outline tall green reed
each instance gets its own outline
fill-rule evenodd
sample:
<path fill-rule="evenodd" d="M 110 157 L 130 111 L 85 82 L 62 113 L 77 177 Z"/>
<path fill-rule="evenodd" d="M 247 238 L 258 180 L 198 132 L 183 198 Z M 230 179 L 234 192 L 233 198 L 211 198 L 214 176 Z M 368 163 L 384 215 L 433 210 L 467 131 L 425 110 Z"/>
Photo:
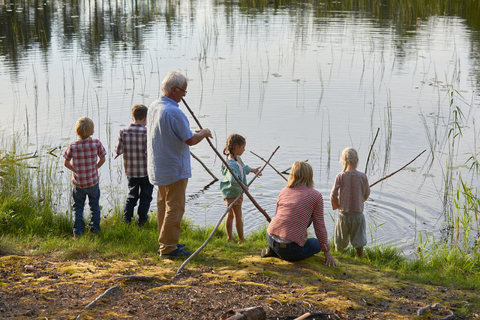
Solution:
<path fill-rule="evenodd" d="M 58 185 L 59 161 L 53 156 L 49 154 L 25 153 L 20 138 L 15 137 L 9 145 L 4 140 L 0 152 L 0 163 L 2 178 L 0 184 L 0 232 L 14 234 L 34 233 L 45 235 L 52 233 L 62 233 L 71 231 L 71 224 L 67 216 L 56 211 L 59 205 L 57 200 L 61 198 L 58 193 L 64 191 Z"/>

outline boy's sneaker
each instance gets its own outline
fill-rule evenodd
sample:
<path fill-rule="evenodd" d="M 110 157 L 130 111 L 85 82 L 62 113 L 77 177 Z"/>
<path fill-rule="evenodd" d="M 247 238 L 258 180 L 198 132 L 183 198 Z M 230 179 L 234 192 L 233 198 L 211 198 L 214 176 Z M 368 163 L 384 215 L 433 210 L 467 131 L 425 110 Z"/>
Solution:
<path fill-rule="evenodd" d="M 278 255 L 270 248 L 272 247 L 266 247 L 268 248 L 263 248 L 260 255 L 261 255 L 262 258 L 271 257 L 278 257 Z"/>
<path fill-rule="evenodd" d="M 160 254 L 160 258 L 172 258 L 183 257 L 187 257 L 191 255 L 191 252 L 189 251 L 185 251 L 181 249 L 178 248 L 173 251 L 167 254 Z"/>

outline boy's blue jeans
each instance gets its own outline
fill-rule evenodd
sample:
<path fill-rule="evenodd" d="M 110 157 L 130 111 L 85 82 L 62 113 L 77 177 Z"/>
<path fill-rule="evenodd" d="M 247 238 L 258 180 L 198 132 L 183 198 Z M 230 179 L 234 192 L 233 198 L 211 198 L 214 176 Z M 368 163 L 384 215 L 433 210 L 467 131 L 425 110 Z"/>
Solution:
<path fill-rule="evenodd" d="M 129 191 L 128 193 L 124 211 L 124 222 L 130 223 L 133 217 L 134 209 L 136 205 L 138 200 L 140 200 L 137 212 L 139 217 L 138 224 L 144 224 L 148 219 L 148 213 L 152 199 L 153 187 L 149 181 L 148 176 L 144 177 L 136 178 L 127 177 L 128 181 L 128 187 Z"/>
<path fill-rule="evenodd" d="M 74 203 L 73 207 L 75 214 L 75 220 L 73 228 L 73 233 L 75 236 L 79 236 L 83 234 L 85 230 L 85 223 L 83 214 L 86 199 L 87 195 L 89 199 L 89 204 L 91 212 L 91 219 L 89 225 L 90 230 L 95 233 L 100 231 L 100 205 L 99 207 L 100 192 L 99 183 L 91 187 L 81 188 L 74 186 L 73 191 L 73 197 Z"/>
<path fill-rule="evenodd" d="M 279 243 L 274 240 L 267 231 L 266 235 L 267 241 L 271 249 L 282 259 L 288 261 L 299 261 L 307 258 L 321 251 L 321 248 L 318 239 L 314 238 L 309 238 L 303 247 L 294 242 L 288 243 Z"/>

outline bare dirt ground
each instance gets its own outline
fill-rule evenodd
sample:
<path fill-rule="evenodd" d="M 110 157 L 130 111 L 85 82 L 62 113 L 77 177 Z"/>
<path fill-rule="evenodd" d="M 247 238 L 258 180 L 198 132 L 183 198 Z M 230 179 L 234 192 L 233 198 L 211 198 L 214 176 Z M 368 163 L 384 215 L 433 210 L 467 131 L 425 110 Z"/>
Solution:
<path fill-rule="evenodd" d="M 267 319 L 294 319 L 308 312 L 312 314 L 308 319 L 442 319 L 478 300 L 477 292 L 413 283 L 362 265 L 347 264 L 340 259 L 338 268 L 328 268 L 324 266 L 322 257 L 313 257 L 299 263 L 290 263 L 273 258 L 262 259 L 258 256 L 247 257 L 236 264 L 217 268 L 207 267 L 187 267 L 176 277 L 176 271 L 181 262 L 166 260 L 156 261 L 146 258 L 141 261 L 107 260 L 96 257 L 70 261 L 58 259 L 54 256 L 32 256 L 2 255 L 0 259 L 0 318 L 18 319 L 219 319 L 228 310 L 260 306 L 266 311 Z M 417 317 L 417 312 L 420 308 L 440 302 L 439 310 L 429 310 L 421 317 Z M 466 316 L 449 319 L 474 319 L 480 317 L 475 312 Z"/>

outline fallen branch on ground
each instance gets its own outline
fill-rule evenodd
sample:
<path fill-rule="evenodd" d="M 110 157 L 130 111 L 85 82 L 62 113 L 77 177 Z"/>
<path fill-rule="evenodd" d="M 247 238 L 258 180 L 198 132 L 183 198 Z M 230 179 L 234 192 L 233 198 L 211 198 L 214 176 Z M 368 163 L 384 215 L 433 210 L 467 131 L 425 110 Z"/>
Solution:
<path fill-rule="evenodd" d="M 93 306 L 101 299 L 111 294 L 119 288 L 118 286 L 113 286 L 105 291 L 104 293 L 99 296 L 94 300 L 87 305 L 82 311 L 92 307 Z M 81 314 L 79 314 L 76 318 L 76 320 L 79 320 L 81 316 Z"/>
<path fill-rule="evenodd" d="M 140 276 L 132 275 L 130 276 L 125 276 L 119 277 L 112 279 L 112 281 L 119 280 L 133 280 L 149 282 L 154 280 L 156 278 L 152 276 Z"/>

